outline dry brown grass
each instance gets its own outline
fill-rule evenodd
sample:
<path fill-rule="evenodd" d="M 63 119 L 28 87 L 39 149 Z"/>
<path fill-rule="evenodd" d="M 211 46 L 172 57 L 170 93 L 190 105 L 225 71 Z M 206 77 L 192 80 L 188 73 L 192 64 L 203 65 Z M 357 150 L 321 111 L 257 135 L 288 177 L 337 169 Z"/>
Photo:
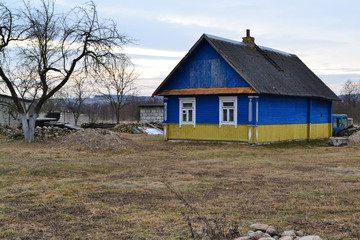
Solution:
<path fill-rule="evenodd" d="M 17 141 L 8 142 L 5 138 L 0 138 L 0 237 L 8 239 L 170 239 L 189 238 L 189 231 L 182 213 L 191 214 L 181 201 L 161 183 L 164 179 L 193 206 L 207 217 L 218 217 L 225 213 L 227 221 L 238 222 L 240 232 L 245 233 L 251 223 L 261 222 L 273 225 L 280 229 L 289 228 L 301 229 L 308 233 L 318 234 L 326 239 L 358 239 L 360 220 L 360 153 L 358 145 L 339 148 L 325 146 L 323 142 L 277 144 L 266 146 L 253 146 L 234 144 L 177 143 L 163 142 L 160 136 L 124 135 L 137 143 L 137 151 L 102 152 L 80 151 L 47 143 L 28 144 Z"/>

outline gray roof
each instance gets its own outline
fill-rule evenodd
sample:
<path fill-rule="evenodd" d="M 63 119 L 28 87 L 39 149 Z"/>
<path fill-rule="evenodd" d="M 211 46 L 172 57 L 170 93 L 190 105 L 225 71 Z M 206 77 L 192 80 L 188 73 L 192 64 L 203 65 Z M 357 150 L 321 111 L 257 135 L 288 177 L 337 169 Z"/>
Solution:
<path fill-rule="evenodd" d="M 329 88 L 295 55 L 259 46 L 256 46 L 256 50 L 250 48 L 247 44 L 204 34 L 195 46 L 203 39 L 206 39 L 223 58 L 260 94 L 271 94 L 292 96 L 315 97 L 331 100 L 339 100 L 336 94 Z"/>

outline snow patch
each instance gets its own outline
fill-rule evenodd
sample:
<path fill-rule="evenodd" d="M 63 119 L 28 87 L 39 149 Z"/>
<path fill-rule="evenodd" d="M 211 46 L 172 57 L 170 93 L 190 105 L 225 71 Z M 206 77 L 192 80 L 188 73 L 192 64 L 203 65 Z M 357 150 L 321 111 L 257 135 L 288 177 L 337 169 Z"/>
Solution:
<path fill-rule="evenodd" d="M 262 46 L 258 46 L 259 48 L 263 50 L 270 51 L 281 54 L 287 56 L 296 56 L 293 54 L 289 53 L 274 49 Z"/>
<path fill-rule="evenodd" d="M 237 41 L 224 38 L 220 37 L 207 34 L 204 34 L 208 37 L 213 39 L 227 42 L 240 45 L 246 46 L 246 44 L 242 42 Z"/>
<path fill-rule="evenodd" d="M 147 128 L 146 126 L 145 131 L 146 133 L 150 135 L 162 135 L 163 133 L 162 131 L 154 128 Z"/>

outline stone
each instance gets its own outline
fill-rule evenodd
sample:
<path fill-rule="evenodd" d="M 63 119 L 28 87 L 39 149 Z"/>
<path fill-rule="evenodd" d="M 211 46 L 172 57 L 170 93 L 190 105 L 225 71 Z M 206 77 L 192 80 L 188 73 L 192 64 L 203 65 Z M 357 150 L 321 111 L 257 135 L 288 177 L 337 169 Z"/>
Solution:
<path fill-rule="evenodd" d="M 298 235 L 297 237 L 292 240 L 300 240 L 300 237 Z"/>
<path fill-rule="evenodd" d="M 249 235 L 247 236 L 251 236 L 254 232 L 255 231 L 249 230 L 247 234 Z"/>
<path fill-rule="evenodd" d="M 322 240 L 319 236 L 315 235 L 308 235 L 310 236 L 305 236 L 300 238 L 300 240 Z"/>
<path fill-rule="evenodd" d="M 271 236 L 276 236 L 280 235 L 277 230 L 276 230 L 274 226 L 270 226 L 266 229 L 266 233 L 270 235 Z"/>
<path fill-rule="evenodd" d="M 205 236 L 201 239 L 204 240 L 210 240 L 212 239 L 208 236 Z"/>
<path fill-rule="evenodd" d="M 259 231 L 266 232 L 266 231 L 269 226 L 270 225 L 265 224 L 261 224 L 257 223 L 258 224 L 254 224 L 250 225 L 250 229 L 253 231 Z"/>
<path fill-rule="evenodd" d="M 244 236 L 240 237 L 233 240 L 249 240 L 252 238 L 249 236 Z"/>
<path fill-rule="evenodd" d="M 300 230 L 301 231 L 296 231 L 296 235 L 300 237 L 303 237 L 304 236 L 304 232 Z"/>
<path fill-rule="evenodd" d="M 337 146 L 335 147 L 341 146 L 348 145 L 350 141 L 348 137 L 331 137 L 327 140 L 327 144 L 330 146 Z"/>
<path fill-rule="evenodd" d="M 282 237 L 287 236 L 289 236 L 293 238 L 296 237 L 296 231 L 294 230 L 290 230 L 288 231 L 284 231 L 281 235 Z"/>
<path fill-rule="evenodd" d="M 263 237 L 263 232 L 261 231 L 255 231 L 257 232 L 253 232 L 250 236 L 252 240 L 258 240 Z"/>
<path fill-rule="evenodd" d="M 293 240 L 293 237 L 289 236 L 284 236 L 280 238 L 278 239 L 280 240 Z"/>
<path fill-rule="evenodd" d="M 278 240 L 280 237 L 278 235 L 274 235 L 273 238 L 276 240 Z"/>
<path fill-rule="evenodd" d="M 258 240 L 276 240 L 274 238 L 270 237 L 263 237 Z"/>

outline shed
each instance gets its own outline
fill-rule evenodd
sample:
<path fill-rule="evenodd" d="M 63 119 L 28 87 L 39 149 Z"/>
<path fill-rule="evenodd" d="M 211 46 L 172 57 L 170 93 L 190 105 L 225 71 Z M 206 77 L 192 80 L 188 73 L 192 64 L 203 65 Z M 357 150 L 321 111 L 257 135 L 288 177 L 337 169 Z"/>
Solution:
<path fill-rule="evenodd" d="M 163 121 L 163 104 L 141 104 L 143 105 L 139 105 L 140 113 L 140 122 L 142 123 L 146 123 L 155 122 L 162 123 Z"/>
<path fill-rule="evenodd" d="M 153 96 L 164 96 L 164 139 L 232 141 L 255 143 L 273 142 L 306 139 L 320 139 L 330 137 L 332 132 L 332 101 L 340 100 L 296 55 L 256 45 L 254 39 L 247 29 L 247 36 L 240 42 L 204 34 L 200 38 L 184 57 L 154 92 Z"/>
<path fill-rule="evenodd" d="M 12 97 L 7 95 L 1 94 L 0 95 L 0 125 L 5 125 L 14 126 L 19 124 L 20 120 L 18 114 L 18 112 L 14 104 Z M 30 104 L 31 101 L 24 99 L 21 98 L 20 101 L 23 104 Z"/>

